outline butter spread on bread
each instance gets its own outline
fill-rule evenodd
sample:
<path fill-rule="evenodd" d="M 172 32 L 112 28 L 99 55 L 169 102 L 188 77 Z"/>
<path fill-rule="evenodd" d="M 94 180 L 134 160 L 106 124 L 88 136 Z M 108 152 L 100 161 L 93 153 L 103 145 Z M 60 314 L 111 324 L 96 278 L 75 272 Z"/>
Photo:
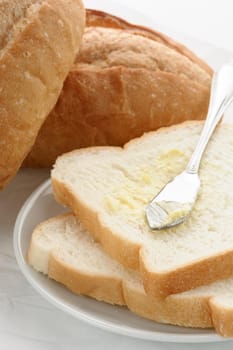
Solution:
<path fill-rule="evenodd" d="M 130 142 L 123 148 L 115 147 L 99 147 L 73 151 L 58 158 L 52 173 L 52 183 L 56 199 L 61 203 L 70 207 L 84 226 L 102 245 L 107 253 L 127 267 L 140 270 L 147 295 L 163 297 L 232 276 L 233 246 L 232 222 L 233 198 L 232 194 L 233 172 L 233 149 L 232 126 L 223 124 L 217 128 L 216 132 L 209 144 L 201 165 L 200 174 L 202 181 L 201 190 L 192 212 L 188 220 L 179 226 L 164 230 L 156 234 L 150 230 L 143 215 L 147 201 L 185 167 L 195 147 L 201 131 L 202 122 L 186 122 L 179 125 L 160 129 L 156 132 L 152 132 Z M 117 209 L 110 212 L 105 200 L 111 196 L 117 203 Z M 142 169 L 149 169 L 150 184 L 142 184 Z M 173 149 L 177 149 L 185 156 L 168 157 L 166 162 L 165 153 L 169 154 Z"/>

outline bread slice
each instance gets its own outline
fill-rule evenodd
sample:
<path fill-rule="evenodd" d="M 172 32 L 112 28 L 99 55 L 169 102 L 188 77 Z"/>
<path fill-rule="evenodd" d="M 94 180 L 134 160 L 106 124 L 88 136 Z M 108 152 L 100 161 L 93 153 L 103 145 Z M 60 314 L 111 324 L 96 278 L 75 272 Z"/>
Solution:
<path fill-rule="evenodd" d="M 28 256 L 28 262 L 32 267 L 64 285 L 74 293 L 86 295 L 99 300 L 118 305 L 126 305 L 130 310 L 143 317 L 162 323 L 166 323 L 188 327 L 214 327 L 217 332 L 225 336 L 233 336 L 233 282 L 232 278 L 190 291 L 167 297 L 166 299 L 158 299 L 149 297 L 145 294 L 141 280 L 137 272 L 125 268 L 106 254 L 99 243 L 94 242 L 92 236 L 83 229 L 73 214 L 68 214 L 56 217 L 42 223 L 34 230 L 31 240 Z"/>
<path fill-rule="evenodd" d="M 145 206 L 167 182 L 184 169 L 197 142 L 202 126 L 202 122 L 187 122 L 180 125 L 161 129 L 129 142 L 124 148 L 110 147 L 100 147 L 74 151 L 59 157 L 52 172 L 52 183 L 56 201 L 70 207 L 87 230 L 100 242 L 107 253 L 127 267 L 140 270 L 146 292 L 150 295 L 162 297 L 216 281 L 233 275 L 233 246 L 232 223 L 233 197 L 232 192 L 233 184 L 233 149 L 232 126 L 223 125 L 218 127 L 205 153 L 200 170 L 202 184 L 200 194 L 190 217 L 184 224 L 165 230 L 151 232 L 145 219 Z"/>
<path fill-rule="evenodd" d="M 35 141 L 39 130 L 47 116 L 54 106 L 61 91 L 65 79 L 72 65 L 80 44 L 85 22 L 85 12 L 81 0 L 5 0 L 0 2 L 0 132 L 0 189 L 4 187 L 15 174 Z"/>
<path fill-rule="evenodd" d="M 100 145 L 112 145 L 121 146 L 133 138 L 140 136 L 145 132 L 157 129 L 162 126 L 171 125 L 188 119 L 202 119 L 206 117 L 212 71 L 208 65 L 198 58 L 185 47 L 162 34 L 152 30 L 127 23 L 121 19 L 105 13 L 89 10 L 87 14 L 87 23 L 80 51 L 72 68 L 64 84 L 62 92 L 56 105 L 40 131 L 37 140 L 24 165 L 29 166 L 51 166 L 59 155 L 77 148 Z"/>

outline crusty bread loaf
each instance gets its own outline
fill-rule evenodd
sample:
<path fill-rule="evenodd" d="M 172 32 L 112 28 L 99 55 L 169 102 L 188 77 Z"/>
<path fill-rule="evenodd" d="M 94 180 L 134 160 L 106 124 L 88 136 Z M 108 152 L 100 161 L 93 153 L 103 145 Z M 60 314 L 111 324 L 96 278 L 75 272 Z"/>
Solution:
<path fill-rule="evenodd" d="M 132 270 L 126 269 L 106 254 L 98 243 L 94 242 L 93 238 L 82 227 L 72 214 L 69 214 L 53 218 L 40 224 L 33 232 L 28 257 L 29 264 L 39 271 L 47 275 L 51 278 L 63 284 L 75 293 L 87 295 L 95 299 L 118 305 L 127 305 L 130 310 L 144 317 L 158 322 L 190 327 L 200 327 L 205 328 L 214 327 L 219 334 L 226 336 L 233 336 L 233 278 L 224 280 L 204 287 L 200 287 L 190 291 L 167 297 L 166 299 L 158 299 L 149 297 L 145 294 L 139 274 Z"/>
<path fill-rule="evenodd" d="M 135 137 L 141 136 L 144 132 L 180 122 L 189 119 L 205 119 L 209 97 L 209 92 L 212 70 L 185 47 L 177 43 L 160 33 L 144 28 L 132 25 L 118 18 L 104 13 L 91 10 L 87 12 L 87 24 L 80 52 L 66 80 L 60 97 L 54 109 L 49 116 L 41 130 L 34 146 L 25 163 L 28 166 L 51 166 L 59 154 L 78 148 L 97 145 L 122 145 Z"/>
<path fill-rule="evenodd" d="M 87 230 L 94 235 L 95 239 L 101 242 L 105 250 L 114 258 L 124 265 L 134 269 L 140 269 L 147 295 L 164 297 L 173 293 L 177 293 L 233 275 L 233 246 L 232 223 L 233 198 L 232 194 L 233 172 L 233 149 L 232 126 L 224 125 L 218 128 L 209 144 L 201 165 L 200 174 L 202 183 L 201 190 L 194 208 L 189 219 L 184 223 L 176 227 L 159 231 L 151 231 L 145 219 L 145 208 L 147 204 L 167 182 L 184 169 L 196 144 L 200 134 L 202 122 L 186 122 L 180 125 L 165 128 L 147 134 L 127 144 L 124 149 L 116 147 L 98 147 L 74 151 L 59 157 L 52 172 L 52 183 L 56 199 L 61 203 L 70 207 Z"/>
<path fill-rule="evenodd" d="M 4 187 L 14 175 L 33 145 L 39 130 L 46 117 L 55 105 L 65 79 L 70 69 L 78 50 L 85 24 L 85 12 L 81 0 L 10 0 L 6 1 L 0 0 L 0 7 L 0 135 L 0 189 Z"/>

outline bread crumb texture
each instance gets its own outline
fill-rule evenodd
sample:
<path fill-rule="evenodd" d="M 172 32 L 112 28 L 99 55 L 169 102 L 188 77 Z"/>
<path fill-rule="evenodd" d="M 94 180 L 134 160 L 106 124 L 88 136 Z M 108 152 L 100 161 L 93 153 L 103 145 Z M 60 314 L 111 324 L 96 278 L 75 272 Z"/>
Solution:
<path fill-rule="evenodd" d="M 58 158 L 52 177 L 65 185 L 83 205 L 87 206 L 98 215 L 101 228 L 109 228 L 114 234 L 128 242 L 141 245 L 145 248 L 147 258 L 151 270 L 164 272 L 213 256 L 233 249 L 232 222 L 231 218 L 233 205 L 232 187 L 233 179 L 233 147 L 232 128 L 224 125 L 218 128 L 208 146 L 200 167 L 201 189 L 196 203 L 188 220 L 177 227 L 154 232 L 150 230 L 145 218 L 145 206 L 159 191 L 163 186 L 184 169 L 194 149 L 200 134 L 202 123 L 188 122 L 180 126 L 163 129 L 156 133 L 149 133 L 143 137 L 129 143 L 124 150 L 117 148 L 96 148 L 81 152 L 77 151 Z"/>

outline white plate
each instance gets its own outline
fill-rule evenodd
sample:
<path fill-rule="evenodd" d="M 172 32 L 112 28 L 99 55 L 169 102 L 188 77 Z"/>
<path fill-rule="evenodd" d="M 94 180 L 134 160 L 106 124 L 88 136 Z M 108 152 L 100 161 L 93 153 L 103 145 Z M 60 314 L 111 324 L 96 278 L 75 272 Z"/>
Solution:
<path fill-rule="evenodd" d="M 17 260 L 21 270 L 29 282 L 40 294 L 57 307 L 79 319 L 86 321 L 96 326 L 112 332 L 149 340 L 172 342 L 214 342 L 226 340 L 215 334 L 213 330 L 206 330 L 185 328 L 160 324 L 146 320 L 135 315 L 123 307 L 114 306 L 93 300 L 87 297 L 74 295 L 61 285 L 49 279 L 45 276 L 33 270 L 26 262 L 26 256 L 33 228 L 40 222 L 48 218 L 65 211 L 65 209 L 56 203 L 53 197 L 51 189 L 50 179 L 33 192 L 20 211 L 16 221 L 14 232 L 14 247 Z"/>

